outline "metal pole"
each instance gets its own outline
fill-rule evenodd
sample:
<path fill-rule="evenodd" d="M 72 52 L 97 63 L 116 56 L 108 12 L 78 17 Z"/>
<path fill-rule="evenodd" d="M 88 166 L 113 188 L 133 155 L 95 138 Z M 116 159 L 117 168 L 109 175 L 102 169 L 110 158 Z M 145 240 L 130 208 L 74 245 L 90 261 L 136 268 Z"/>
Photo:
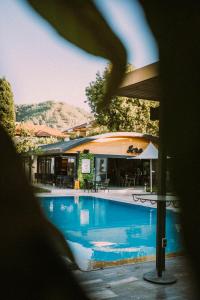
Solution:
<path fill-rule="evenodd" d="M 167 155 L 167 146 L 165 142 L 166 137 L 167 133 L 165 127 L 166 122 L 164 118 L 166 117 L 165 108 L 165 101 L 160 101 L 159 114 L 159 146 L 158 169 L 158 193 L 161 197 L 160 196 L 161 201 L 157 201 L 157 211 L 156 244 L 156 273 L 155 271 L 144 274 L 144 279 L 151 282 L 155 283 L 164 284 L 168 284 L 176 282 L 176 278 L 169 274 L 165 271 L 165 248 L 167 243 L 165 234 L 166 220 L 166 204 L 165 200 L 166 194 L 166 171 L 167 163 L 166 159 Z"/>
<path fill-rule="evenodd" d="M 152 159 L 150 159 L 150 192 L 152 192 Z"/>
<path fill-rule="evenodd" d="M 166 202 L 164 201 L 158 201 L 157 206 L 157 226 L 156 249 L 156 265 L 157 273 L 158 277 L 162 277 L 162 273 L 165 269 L 165 253 L 166 239 L 165 234 L 166 212 Z M 165 136 L 164 127 L 164 107 L 163 101 L 160 102 L 160 106 L 159 113 L 160 111 L 159 126 L 159 147 L 158 170 L 158 194 L 161 195 L 166 195 L 166 148 L 164 134 Z"/>
<path fill-rule="evenodd" d="M 76 168 L 75 179 L 78 179 L 78 174 L 79 166 L 80 152 L 80 151 L 77 151 L 76 162 Z"/>
<path fill-rule="evenodd" d="M 166 209 L 166 205 L 165 201 L 159 201 L 157 205 L 157 225 L 156 252 L 156 265 L 157 273 L 158 277 L 162 277 L 162 273 L 165 269 L 165 248 L 166 242 L 165 231 L 165 227 Z"/>

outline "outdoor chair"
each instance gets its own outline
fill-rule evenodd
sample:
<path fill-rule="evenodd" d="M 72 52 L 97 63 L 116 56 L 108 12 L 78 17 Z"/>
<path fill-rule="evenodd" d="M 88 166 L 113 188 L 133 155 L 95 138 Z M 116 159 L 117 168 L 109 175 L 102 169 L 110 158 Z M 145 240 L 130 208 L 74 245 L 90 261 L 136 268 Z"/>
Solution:
<path fill-rule="evenodd" d="M 61 175 L 57 175 L 56 178 L 56 183 L 55 181 L 56 186 L 61 188 L 62 186 L 62 176 Z"/>
<path fill-rule="evenodd" d="M 35 181 L 38 183 L 42 182 L 41 181 L 41 174 L 39 173 L 35 173 Z"/>
<path fill-rule="evenodd" d="M 72 178 L 68 176 L 64 176 L 63 179 L 63 187 L 70 188 L 74 187 L 73 186 L 73 183 Z"/>
<path fill-rule="evenodd" d="M 88 192 L 93 190 L 94 188 L 94 186 L 92 182 L 87 180 L 88 179 L 84 179 L 84 193 L 87 189 L 88 191 Z"/>
<path fill-rule="evenodd" d="M 105 190 L 104 191 L 107 189 L 109 192 L 109 188 L 110 178 L 105 179 L 102 183 L 101 181 L 101 185 L 100 188 Z"/>
<path fill-rule="evenodd" d="M 102 181 L 97 181 L 95 182 L 96 188 L 97 192 L 99 188 L 100 190 L 102 186 Z"/>
<path fill-rule="evenodd" d="M 103 180 L 102 179 L 100 175 L 99 174 L 96 178 L 96 180 L 94 182 L 95 187 L 95 191 L 99 191 L 97 190 L 100 189 L 102 187 L 102 183 L 105 181 Z"/>

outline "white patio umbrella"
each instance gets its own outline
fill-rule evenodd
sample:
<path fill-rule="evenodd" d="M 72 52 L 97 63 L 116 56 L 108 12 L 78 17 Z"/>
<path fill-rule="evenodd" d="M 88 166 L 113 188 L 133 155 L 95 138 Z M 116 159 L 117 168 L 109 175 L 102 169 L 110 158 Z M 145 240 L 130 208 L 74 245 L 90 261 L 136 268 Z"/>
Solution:
<path fill-rule="evenodd" d="M 150 142 L 143 152 L 139 155 L 135 157 L 132 158 L 135 159 L 149 159 L 150 161 L 150 190 L 152 193 L 152 160 L 154 159 L 158 159 L 158 149 Z"/>

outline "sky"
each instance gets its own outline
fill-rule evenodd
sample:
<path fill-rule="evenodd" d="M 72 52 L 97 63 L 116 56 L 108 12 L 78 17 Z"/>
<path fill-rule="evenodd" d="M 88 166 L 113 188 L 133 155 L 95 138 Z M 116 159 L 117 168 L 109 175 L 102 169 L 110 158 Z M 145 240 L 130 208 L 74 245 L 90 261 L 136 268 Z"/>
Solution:
<path fill-rule="evenodd" d="M 0 0 L 0 9 L 1 13 L 0 24 L 0 34 L 1 38 L 0 53 L 0 77 L 5 77 L 11 84 L 14 95 L 15 104 L 27 104 L 36 103 L 49 100 L 64 102 L 89 110 L 88 105 L 84 101 L 86 100 L 85 89 L 91 81 L 95 80 L 95 76 L 98 71 L 102 72 L 106 65 L 107 61 L 101 58 L 94 56 L 88 54 L 59 37 L 53 29 L 23 0 Z M 123 42 L 128 52 L 128 61 L 133 64 L 136 68 L 152 63 L 158 60 L 158 53 L 155 41 L 147 25 L 142 9 L 136 0 L 95 0 L 96 4 L 103 14 L 109 24 Z"/>

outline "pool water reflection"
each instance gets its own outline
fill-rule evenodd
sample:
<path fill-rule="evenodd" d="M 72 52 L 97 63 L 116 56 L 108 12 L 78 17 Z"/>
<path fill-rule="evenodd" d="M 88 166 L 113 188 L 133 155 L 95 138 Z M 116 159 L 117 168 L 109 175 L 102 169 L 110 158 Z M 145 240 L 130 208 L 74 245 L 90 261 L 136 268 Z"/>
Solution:
<path fill-rule="evenodd" d="M 141 261 L 155 256 L 156 234 L 156 209 L 137 205 L 132 205 L 94 197 L 78 196 L 74 197 L 45 197 L 40 199 L 41 206 L 49 219 L 53 223 L 58 227 L 65 237 L 73 252 L 78 265 L 83 270 L 87 270 L 122 263 Z M 166 254 L 179 253 L 182 249 L 180 238 L 181 228 L 179 222 L 177 213 L 167 210 L 167 222 L 166 227 L 167 243 Z"/>

